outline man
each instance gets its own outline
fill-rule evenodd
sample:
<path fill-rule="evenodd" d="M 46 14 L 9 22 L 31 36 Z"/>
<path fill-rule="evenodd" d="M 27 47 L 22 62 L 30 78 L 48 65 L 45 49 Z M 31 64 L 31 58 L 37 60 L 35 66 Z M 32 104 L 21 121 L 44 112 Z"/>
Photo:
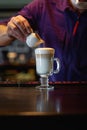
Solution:
<path fill-rule="evenodd" d="M 17 15 L 9 19 L 7 23 L 1 23 L 0 28 L 0 45 L 6 45 L 10 44 L 12 40 L 18 39 L 22 41 L 26 41 L 26 37 L 31 33 L 31 28 L 35 31 L 37 31 L 40 36 L 45 40 L 45 46 L 49 47 L 53 47 L 55 50 L 55 57 L 57 57 L 60 59 L 60 63 L 61 67 L 59 73 L 54 75 L 49 79 L 52 81 L 86 81 L 87 79 L 87 29 L 87 0 L 33 0 L 31 3 L 24 7 L 21 11 L 17 13 Z"/>

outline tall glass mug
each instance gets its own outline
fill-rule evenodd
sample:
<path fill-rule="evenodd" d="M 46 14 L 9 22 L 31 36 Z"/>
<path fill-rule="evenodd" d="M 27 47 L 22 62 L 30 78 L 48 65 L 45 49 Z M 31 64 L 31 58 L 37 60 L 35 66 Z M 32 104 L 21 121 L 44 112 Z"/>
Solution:
<path fill-rule="evenodd" d="M 55 87 L 50 85 L 49 84 L 49 76 L 53 74 L 54 73 L 55 74 L 59 72 L 60 68 L 60 63 L 58 58 L 54 58 L 55 49 L 53 48 L 38 48 L 36 49 L 35 50 L 36 67 L 36 71 L 37 73 L 40 77 L 40 84 L 41 82 L 40 86 L 35 87 L 41 89 L 52 89 Z M 54 71 L 54 62 L 56 62 L 56 68 Z"/>

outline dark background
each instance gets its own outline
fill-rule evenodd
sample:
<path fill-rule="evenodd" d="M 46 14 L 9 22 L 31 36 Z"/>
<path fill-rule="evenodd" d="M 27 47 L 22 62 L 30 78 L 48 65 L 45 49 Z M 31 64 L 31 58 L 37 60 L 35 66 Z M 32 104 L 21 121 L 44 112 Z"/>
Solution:
<path fill-rule="evenodd" d="M 13 80 L 11 81 L 15 80 L 20 81 L 18 80 L 27 81 L 37 80 L 37 77 L 35 67 L 35 66 L 34 49 L 28 47 L 26 43 L 23 43 L 17 40 L 13 42 L 9 45 L 4 47 L 0 47 L 0 81 L 6 81 Z M 24 6 L 28 3 L 29 3 L 33 0 L 14 0 L 16 1 L 10 0 L 3 0 L 1 1 L 0 2 L 0 21 L 4 20 L 12 16 L 17 12 Z"/>

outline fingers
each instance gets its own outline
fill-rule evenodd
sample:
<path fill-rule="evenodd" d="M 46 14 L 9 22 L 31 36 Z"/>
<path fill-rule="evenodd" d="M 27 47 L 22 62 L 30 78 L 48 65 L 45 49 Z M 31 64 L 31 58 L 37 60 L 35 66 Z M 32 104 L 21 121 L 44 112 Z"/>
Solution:
<path fill-rule="evenodd" d="M 17 16 L 12 18 L 12 22 L 19 28 L 21 32 L 25 35 L 31 32 L 30 31 L 31 28 L 28 22 L 25 18 L 20 15 Z"/>
<path fill-rule="evenodd" d="M 26 33 L 31 33 L 32 31 L 32 29 L 29 23 L 25 18 L 20 15 L 19 14 L 18 19 L 20 17 L 23 22 L 24 29 L 28 32 Z"/>
<path fill-rule="evenodd" d="M 30 32 L 31 34 L 31 30 L 32 30 L 29 23 L 23 16 L 19 15 L 15 17 L 12 17 L 10 21 L 8 22 L 7 27 L 8 28 L 7 31 L 9 36 L 12 36 L 22 41 L 23 41 L 27 38 L 25 37 L 28 36 Z"/>
<path fill-rule="evenodd" d="M 8 25 L 8 31 L 7 29 L 8 36 L 11 36 L 19 40 L 24 41 L 25 37 L 21 31 L 12 23 L 9 22 Z"/>
<path fill-rule="evenodd" d="M 8 23 L 8 30 L 7 28 L 8 35 L 14 37 L 19 40 L 24 41 L 25 36 L 17 26 L 11 21 L 9 22 Z"/>

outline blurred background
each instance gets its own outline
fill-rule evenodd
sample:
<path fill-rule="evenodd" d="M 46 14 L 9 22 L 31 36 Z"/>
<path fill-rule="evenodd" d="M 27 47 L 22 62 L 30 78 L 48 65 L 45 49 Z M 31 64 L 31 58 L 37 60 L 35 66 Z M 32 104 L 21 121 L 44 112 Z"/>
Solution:
<path fill-rule="evenodd" d="M 28 47 L 26 43 L 23 43 L 17 40 L 13 42 L 11 43 L 13 44 L 4 47 L 0 47 L 0 81 L 33 81 L 38 80 L 38 76 L 37 76 L 35 68 L 35 64 L 34 49 Z M 11 0 L 0 0 L 0 20 L 3 20 L 8 18 L 12 16 L 28 3 L 29 3 L 33 0 L 13 0 L 15 1 Z"/>

